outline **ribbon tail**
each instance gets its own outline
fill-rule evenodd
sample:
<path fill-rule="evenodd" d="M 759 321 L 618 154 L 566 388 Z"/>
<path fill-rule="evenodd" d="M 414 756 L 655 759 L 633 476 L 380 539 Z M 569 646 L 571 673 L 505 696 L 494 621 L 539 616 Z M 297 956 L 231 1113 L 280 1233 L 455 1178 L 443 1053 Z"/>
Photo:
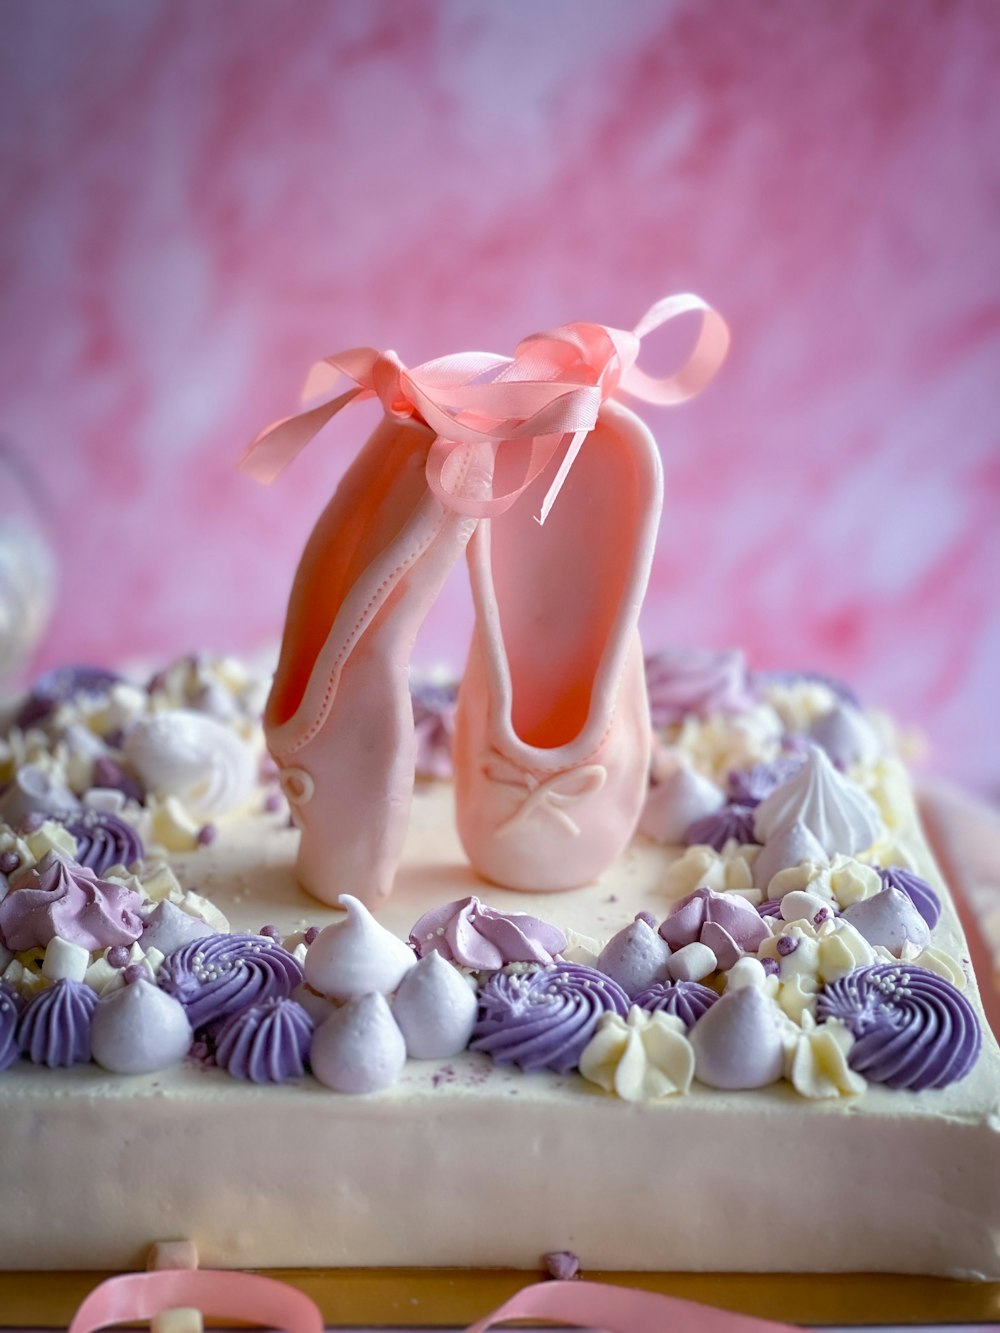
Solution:
<path fill-rule="evenodd" d="M 557 498 L 588 433 L 585 429 L 575 432 L 553 480 L 546 493 L 536 519 L 539 526 L 543 526 Z"/>
<path fill-rule="evenodd" d="M 365 391 L 363 387 L 354 387 L 338 397 L 304 412 L 284 418 L 264 429 L 252 442 L 240 460 L 240 468 L 262 484 L 270 484 L 335 415 Z"/>

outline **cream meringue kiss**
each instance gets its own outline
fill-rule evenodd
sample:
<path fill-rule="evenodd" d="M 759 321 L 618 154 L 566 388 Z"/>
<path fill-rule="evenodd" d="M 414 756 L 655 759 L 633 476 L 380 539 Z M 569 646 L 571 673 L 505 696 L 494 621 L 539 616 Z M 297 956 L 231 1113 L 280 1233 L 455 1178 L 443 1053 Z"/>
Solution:
<path fill-rule="evenodd" d="M 885 832 L 877 807 L 862 789 L 839 773 L 821 748 L 814 746 L 802 768 L 788 781 L 774 791 L 756 810 L 754 822 L 755 835 L 766 844 L 799 822 L 812 834 L 829 857 L 837 852 L 852 855 L 871 846 Z"/>
<path fill-rule="evenodd" d="M 341 894 L 337 901 L 346 909 L 347 917 L 324 928 L 309 947 L 304 966 L 305 981 L 315 990 L 338 1001 L 348 1000 L 372 993 L 387 995 L 397 988 L 405 975 L 418 962 L 413 950 L 377 922 L 360 900 L 348 894 Z"/>

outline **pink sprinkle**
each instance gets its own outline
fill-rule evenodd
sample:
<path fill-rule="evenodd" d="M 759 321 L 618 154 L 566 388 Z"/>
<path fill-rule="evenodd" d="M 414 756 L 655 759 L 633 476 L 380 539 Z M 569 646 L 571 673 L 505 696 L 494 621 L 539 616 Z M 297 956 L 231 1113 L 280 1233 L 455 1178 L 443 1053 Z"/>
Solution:
<path fill-rule="evenodd" d="M 317 937 L 320 932 L 319 927 L 311 926 L 306 931 L 304 937 L 304 941 L 307 946 L 311 945 Z"/>

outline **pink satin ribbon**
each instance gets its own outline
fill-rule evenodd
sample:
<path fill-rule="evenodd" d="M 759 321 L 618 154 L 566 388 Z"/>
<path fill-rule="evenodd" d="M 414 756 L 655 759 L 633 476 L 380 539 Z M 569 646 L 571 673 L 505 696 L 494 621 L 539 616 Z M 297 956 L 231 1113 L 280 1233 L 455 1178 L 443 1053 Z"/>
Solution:
<path fill-rule="evenodd" d="M 299 1290 L 260 1275 L 212 1270 L 171 1270 L 129 1274 L 107 1280 L 87 1296 L 70 1325 L 69 1333 L 93 1333 L 112 1324 L 148 1320 L 171 1309 L 196 1308 L 205 1316 L 238 1320 L 296 1333 L 323 1333 L 323 1319 L 317 1306 Z M 722 1333 L 795 1333 L 788 1325 L 711 1308 L 675 1297 L 605 1284 L 576 1280 L 542 1282 L 522 1289 L 492 1313 L 470 1327 L 465 1333 L 485 1333 L 495 1325 L 513 1319 L 543 1319 L 581 1328 L 599 1328 L 606 1333 Z"/>
<path fill-rule="evenodd" d="M 270 425 L 251 443 L 240 465 L 261 482 L 270 483 L 338 412 L 353 403 L 377 396 L 390 416 L 421 419 L 437 436 L 427 459 L 427 484 L 443 503 L 459 513 L 482 518 L 506 510 L 543 471 L 569 436 L 568 447 L 540 508 L 539 521 L 545 520 L 589 432 L 594 429 L 601 403 L 620 392 L 654 405 L 672 405 L 693 397 L 709 383 L 725 358 L 730 336 L 723 318 L 697 296 L 684 293 L 657 301 L 630 332 L 581 322 L 528 337 L 519 344 L 513 358 L 474 352 L 445 356 L 408 370 L 393 351 L 356 348 L 326 358 L 313 367 L 302 395 L 305 401 L 321 399 L 316 405 Z M 461 471 L 456 465 L 464 452 L 483 446 L 517 452 L 524 479 L 511 491 L 485 499 L 466 495 L 452 483 Z M 636 365 L 643 336 L 687 313 L 699 313 L 702 321 L 694 348 L 680 370 L 663 378 L 652 377 Z M 343 375 L 355 386 L 335 396 L 332 391 Z"/>

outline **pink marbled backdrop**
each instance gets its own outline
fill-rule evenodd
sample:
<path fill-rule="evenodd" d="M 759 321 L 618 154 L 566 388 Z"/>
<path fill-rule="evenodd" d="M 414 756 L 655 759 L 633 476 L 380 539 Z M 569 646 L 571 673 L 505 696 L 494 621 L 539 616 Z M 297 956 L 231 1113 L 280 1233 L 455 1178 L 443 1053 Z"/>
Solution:
<path fill-rule="evenodd" d="M 396 347 L 409 362 L 472 346 L 507 352 L 524 333 L 577 317 L 628 326 L 653 298 L 672 290 L 698 290 L 728 315 L 735 350 L 720 381 L 693 406 L 649 413 L 663 446 L 669 501 L 645 622 L 648 643 L 745 644 L 756 666 L 811 664 L 855 679 L 869 698 L 928 728 L 939 768 L 982 787 L 1000 789 L 1000 752 L 989 736 L 1000 657 L 996 583 L 1000 566 L 1000 100 L 1000 7 L 992 0 L 838 0 L 437 3 L 281 3 L 277 0 L 19 0 L 0 9 L 0 332 L 0 428 L 41 466 L 64 570 L 58 614 L 38 662 L 171 654 L 197 644 L 249 648 L 277 637 L 288 582 L 308 527 L 370 419 L 348 413 L 268 492 L 235 472 L 234 459 L 259 425 L 291 408 L 304 371 L 315 357 L 357 343 Z M 460 662 L 469 618 L 458 579 L 437 611 L 421 651 Z"/>

